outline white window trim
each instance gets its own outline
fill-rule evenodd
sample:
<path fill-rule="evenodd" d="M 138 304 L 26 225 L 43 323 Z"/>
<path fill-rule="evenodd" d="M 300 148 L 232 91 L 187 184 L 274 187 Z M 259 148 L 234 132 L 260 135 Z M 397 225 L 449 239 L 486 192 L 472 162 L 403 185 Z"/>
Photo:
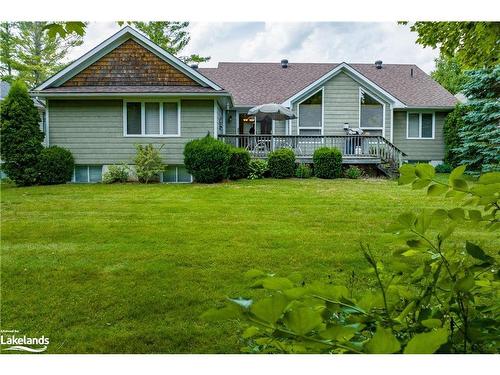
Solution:
<path fill-rule="evenodd" d="M 409 111 L 407 112 L 406 131 L 406 139 L 411 140 L 434 140 L 435 138 L 435 112 L 423 111 Z M 431 114 L 432 116 L 432 137 L 422 137 L 422 115 L 424 114 Z M 418 114 L 419 116 L 419 136 L 417 137 L 409 137 L 409 118 L 410 114 Z"/>
<path fill-rule="evenodd" d="M 382 133 L 385 138 L 386 129 L 385 125 L 386 121 L 386 104 L 369 91 L 359 87 L 358 108 L 358 126 L 360 129 L 367 130 L 382 130 Z M 361 127 L 361 100 L 363 93 L 365 93 L 369 95 L 379 103 L 382 105 L 383 112 L 382 123 L 382 127 Z"/>
<path fill-rule="evenodd" d="M 179 99 L 174 100 L 164 99 L 157 99 L 145 100 L 141 99 L 137 100 L 132 99 L 130 100 L 123 100 L 123 136 L 130 138 L 176 138 L 181 137 L 181 100 Z M 160 110 L 159 119 L 160 123 L 159 126 L 159 130 L 160 134 L 145 134 L 145 103 L 159 103 L 159 112 Z M 141 103 L 141 134 L 127 134 L 127 104 L 132 102 L 133 103 Z M 164 103 L 177 103 L 177 134 L 163 134 L 164 130 L 164 112 L 163 114 L 164 107 Z"/>
<path fill-rule="evenodd" d="M 46 99 L 45 117 L 46 127 L 46 132 L 44 142 L 47 147 L 51 146 L 50 145 L 50 137 L 49 118 L 49 99 Z"/>
<path fill-rule="evenodd" d="M 297 135 L 300 135 L 300 130 L 320 130 L 320 135 L 323 136 L 324 134 L 324 87 L 321 87 L 321 88 L 314 92 L 310 95 L 297 103 Z M 306 101 L 313 96 L 320 92 L 320 90 L 322 94 L 321 113 L 321 127 L 300 127 L 300 104 L 301 104 Z"/>

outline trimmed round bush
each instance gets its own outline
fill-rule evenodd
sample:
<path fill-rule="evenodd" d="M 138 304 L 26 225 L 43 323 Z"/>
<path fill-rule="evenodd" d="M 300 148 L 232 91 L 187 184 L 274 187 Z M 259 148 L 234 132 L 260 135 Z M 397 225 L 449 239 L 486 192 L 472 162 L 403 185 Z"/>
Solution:
<path fill-rule="evenodd" d="M 111 165 L 107 168 L 109 169 L 104 173 L 103 178 L 103 183 L 108 184 L 116 183 L 117 182 L 122 183 L 127 182 L 129 176 L 128 167 L 125 165 Z"/>
<path fill-rule="evenodd" d="M 184 149 L 184 163 L 187 170 L 194 178 L 195 182 L 206 183 L 212 183 L 219 182 L 227 178 L 230 155 L 231 147 L 228 145 L 208 135 L 206 137 L 188 142 Z"/>
<path fill-rule="evenodd" d="M 435 167 L 435 172 L 438 173 L 450 173 L 453 169 L 453 168 L 450 164 L 444 163 L 442 164 L 440 164 Z"/>
<path fill-rule="evenodd" d="M 309 165 L 305 164 L 299 164 L 297 167 L 295 174 L 296 177 L 299 178 L 306 179 L 311 177 L 312 175 L 312 170 Z"/>
<path fill-rule="evenodd" d="M 249 151 L 242 148 L 236 148 L 232 147 L 230 151 L 229 163 L 228 167 L 228 171 L 227 175 L 230 180 L 236 180 L 248 177 L 250 171 L 249 169 L 249 165 L 251 158 Z"/>
<path fill-rule="evenodd" d="M 71 180 L 74 168 L 74 159 L 72 153 L 67 149 L 56 146 L 52 146 L 45 148 L 41 151 L 37 169 L 39 178 L 39 183 L 43 185 L 63 184 Z"/>
<path fill-rule="evenodd" d="M 283 148 L 277 150 L 270 153 L 268 159 L 268 167 L 271 177 L 280 179 L 294 176 L 296 167 L 295 162 L 295 154 L 291 149 L 287 148 Z"/>
<path fill-rule="evenodd" d="M 345 177 L 349 178 L 350 179 L 356 179 L 360 178 L 363 174 L 363 170 L 360 168 L 356 166 L 350 166 L 345 172 Z"/>
<path fill-rule="evenodd" d="M 264 176 L 268 171 L 268 165 L 267 161 L 259 159 L 252 159 L 249 164 L 249 172 L 248 179 L 254 180 L 255 179 L 260 179 L 264 177 Z"/>
<path fill-rule="evenodd" d="M 332 179 L 341 177 L 342 173 L 342 154 L 340 150 L 336 148 L 323 147 L 315 150 L 313 155 L 314 171 L 315 176 L 326 179 Z"/>

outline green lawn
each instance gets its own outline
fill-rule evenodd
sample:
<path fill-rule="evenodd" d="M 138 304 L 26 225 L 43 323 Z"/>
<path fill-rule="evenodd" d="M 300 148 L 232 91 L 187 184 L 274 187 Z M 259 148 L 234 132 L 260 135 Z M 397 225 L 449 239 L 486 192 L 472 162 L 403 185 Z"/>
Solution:
<path fill-rule="evenodd" d="M 396 245 L 392 243 L 393 236 L 382 231 L 399 213 L 415 208 L 450 206 L 452 202 L 426 197 L 424 191 L 415 191 L 387 180 L 266 180 L 209 185 L 74 185 L 22 188 L 2 186 L 1 209 L 1 311 L 2 329 L 16 329 L 27 335 L 44 335 L 50 338 L 48 353 L 177 353 L 238 352 L 241 344 L 236 323 L 207 324 L 199 319 L 200 313 L 229 296 L 239 295 L 246 287 L 242 274 L 252 267 L 285 275 L 299 270 L 308 280 L 331 277 L 334 281 L 345 282 L 353 269 L 357 274 L 356 288 L 364 288 L 374 284 L 359 250 L 359 241 L 369 242 L 380 258 L 388 257 Z M 454 239 L 474 238 L 488 249 L 499 248 L 498 239 L 492 235 L 472 233 L 461 227 Z"/>

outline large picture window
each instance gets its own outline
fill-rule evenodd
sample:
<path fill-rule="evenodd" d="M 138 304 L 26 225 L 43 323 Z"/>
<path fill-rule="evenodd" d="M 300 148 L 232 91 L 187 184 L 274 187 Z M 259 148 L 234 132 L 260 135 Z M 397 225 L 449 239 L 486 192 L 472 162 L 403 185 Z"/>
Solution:
<path fill-rule="evenodd" d="M 375 129 L 382 129 L 384 125 L 383 122 L 384 116 L 383 114 L 384 108 L 383 104 L 378 101 L 374 98 L 368 94 L 361 90 L 360 91 L 360 128 Z"/>
<path fill-rule="evenodd" d="M 124 135 L 127 136 L 167 137 L 172 136 L 180 136 L 180 103 L 177 101 L 173 102 L 155 101 L 128 101 L 124 103 Z"/>
<path fill-rule="evenodd" d="M 321 135 L 323 127 L 322 122 L 322 108 L 323 90 L 321 90 L 316 93 L 307 99 L 300 103 L 299 102 L 298 109 L 299 114 L 298 123 L 298 131 L 299 135 Z"/>
<path fill-rule="evenodd" d="M 407 113 L 407 139 L 434 139 L 435 125 L 435 120 L 434 113 Z"/>

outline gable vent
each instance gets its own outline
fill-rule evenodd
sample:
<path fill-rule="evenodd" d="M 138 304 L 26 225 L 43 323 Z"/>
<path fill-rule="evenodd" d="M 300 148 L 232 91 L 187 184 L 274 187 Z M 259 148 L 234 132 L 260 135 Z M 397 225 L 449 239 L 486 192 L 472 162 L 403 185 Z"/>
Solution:
<path fill-rule="evenodd" d="M 380 60 L 376 60 L 378 61 L 375 61 L 375 67 L 378 69 L 382 69 L 382 64 L 384 63 Z"/>
<path fill-rule="evenodd" d="M 281 67 L 283 68 L 287 68 L 288 66 L 288 60 L 286 59 L 282 59 L 281 62 Z"/>

